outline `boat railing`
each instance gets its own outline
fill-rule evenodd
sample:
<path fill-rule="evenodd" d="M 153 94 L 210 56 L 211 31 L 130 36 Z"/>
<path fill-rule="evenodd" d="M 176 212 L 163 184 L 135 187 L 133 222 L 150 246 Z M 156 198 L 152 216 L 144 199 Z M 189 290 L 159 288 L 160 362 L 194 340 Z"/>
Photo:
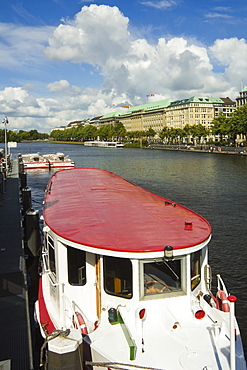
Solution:
<path fill-rule="evenodd" d="M 217 287 L 218 291 L 222 290 L 226 295 L 227 298 L 228 296 L 229 295 L 225 285 L 222 278 L 221 278 L 220 274 L 215 275 L 217 276 Z"/>
<path fill-rule="evenodd" d="M 78 313 L 82 316 L 86 326 L 88 333 L 90 333 L 94 330 L 94 326 L 92 322 L 93 321 L 90 321 L 86 315 L 78 305 L 73 301 L 72 302 L 72 306 L 74 314 L 74 315 L 76 318 L 78 324 L 78 318 L 76 314 L 77 313 Z"/>
<path fill-rule="evenodd" d="M 85 314 L 81 309 L 73 300 L 71 301 L 65 293 L 63 293 L 63 297 L 64 303 L 63 302 L 64 309 L 64 313 L 74 327 L 81 331 L 81 324 L 79 321 L 78 317 L 78 313 L 80 314 L 83 319 L 85 323 L 85 327 L 87 328 L 88 334 L 92 332 L 94 328 L 93 323 L 89 320 Z M 66 320 L 63 321 L 66 322 Z"/>

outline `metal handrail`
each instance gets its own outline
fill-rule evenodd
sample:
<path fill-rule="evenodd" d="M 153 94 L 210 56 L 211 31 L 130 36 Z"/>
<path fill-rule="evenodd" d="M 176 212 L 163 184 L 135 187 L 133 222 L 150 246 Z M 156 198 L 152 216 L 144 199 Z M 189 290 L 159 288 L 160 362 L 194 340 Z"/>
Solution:
<path fill-rule="evenodd" d="M 217 286 L 218 290 L 223 290 L 227 297 L 229 296 L 227 295 L 229 295 L 225 285 L 222 278 L 221 278 L 220 274 L 215 275 L 217 276 Z"/>
<path fill-rule="evenodd" d="M 88 332 L 92 332 L 93 323 L 90 321 L 81 309 L 74 301 L 71 301 L 65 293 L 63 293 L 63 297 L 66 302 L 66 305 L 64 306 L 68 306 L 68 310 L 70 310 L 71 316 L 71 325 L 73 324 L 72 319 L 73 316 L 74 323 L 77 324 L 73 326 L 78 329 L 80 332 L 80 325 L 77 317 L 76 312 L 78 312 L 82 315 L 87 327 L 88 331 Z M 65 307 L 64 313 L 65 312 L 67 311 Z"/>

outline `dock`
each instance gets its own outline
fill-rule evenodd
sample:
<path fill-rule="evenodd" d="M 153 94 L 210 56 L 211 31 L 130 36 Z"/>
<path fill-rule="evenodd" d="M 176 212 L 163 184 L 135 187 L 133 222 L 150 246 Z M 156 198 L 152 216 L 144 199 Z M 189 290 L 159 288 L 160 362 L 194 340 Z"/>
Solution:
<path fill-rule="evenodd" d="M 29 314 L 27 282 L 24 248 L 23 243 L 22 217 L 20 199 L 20 185 L 18 164 L 16 159 L 13 164 L 12 170 L 2 182 L 0 198 L 0 344 L 0 370 L 33 370 L 32 344 Z"/>

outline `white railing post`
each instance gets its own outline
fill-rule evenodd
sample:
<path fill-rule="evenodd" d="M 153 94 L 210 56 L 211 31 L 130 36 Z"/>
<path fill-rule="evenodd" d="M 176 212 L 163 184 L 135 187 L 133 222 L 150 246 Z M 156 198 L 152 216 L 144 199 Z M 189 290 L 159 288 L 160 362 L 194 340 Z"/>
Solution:
<path fill-rule="evenodd" d="M 65 297 L 64 288 L 65 284 L 63 283 L 61 283 L 59 287 L 60 302 L 60 322 L 63 330 L 67 329 L 66 328 L 65 308 Z"/>
<path fill-rule="evenodd" d="M 235 343 L 235 303 L 237 300 L 237 299 L 234 295 L 230 295 L 229 294 L 228 299 L 230 303 L 230 368 L 231 370 L 235 370 L 236 368 L 236 362 Z"/>

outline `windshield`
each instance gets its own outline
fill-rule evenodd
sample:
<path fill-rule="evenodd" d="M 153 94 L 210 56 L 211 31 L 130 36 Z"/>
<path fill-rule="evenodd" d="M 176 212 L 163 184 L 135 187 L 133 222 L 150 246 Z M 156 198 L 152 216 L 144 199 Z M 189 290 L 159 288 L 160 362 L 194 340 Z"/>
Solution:
<path fill-rule="evenodd" d="M 174 260 L 172 261 L 159 261 L 144 263 L 144 295 L 156 294 L 173 292 L 182 290 L 181 285 L 181 260 Z"/>

